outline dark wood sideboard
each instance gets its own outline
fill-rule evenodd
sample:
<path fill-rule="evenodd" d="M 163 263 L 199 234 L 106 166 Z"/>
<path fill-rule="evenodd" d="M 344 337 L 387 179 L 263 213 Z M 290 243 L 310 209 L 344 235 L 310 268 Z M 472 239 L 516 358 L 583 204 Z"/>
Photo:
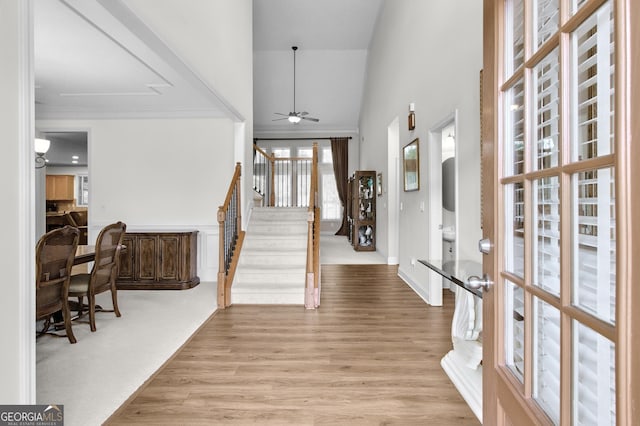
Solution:
<path fill-rule="evenodd" d="M 197 229 L 187 231 L 131 232 L 127 232 L 123 238 L 123 244 L 128 248 L 121 256 L 119 273 L 117 283 L 117 289 L 144 289 L 153 290 L 160 289 L 179 290 L 191 288 L 199 284 L 200 280 L 197 274 Z"/>

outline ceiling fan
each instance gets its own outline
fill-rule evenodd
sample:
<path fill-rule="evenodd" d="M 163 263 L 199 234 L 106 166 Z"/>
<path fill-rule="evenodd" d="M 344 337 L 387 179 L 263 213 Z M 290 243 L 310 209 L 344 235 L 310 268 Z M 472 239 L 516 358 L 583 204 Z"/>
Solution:
<path fill-rule="evenodd" d="M 306 120 L 315 122 L 319 122 L 319 118 L 308 117 L 309 112 L 297 112 L 295 108 L 295 90 L 296 68 L 296 52 L 298 48 L 297 46 L 292 46 L 293 54 L 293 93 L 293 112 L 289 112 L 288 114 L 280 113 L 274 113 L 277 115 L 285 116 L 282 118 L 278 118 L 271 121 L 285 120 L 285 119 L 294 124 L 298 124 L 302 120 Z"/>

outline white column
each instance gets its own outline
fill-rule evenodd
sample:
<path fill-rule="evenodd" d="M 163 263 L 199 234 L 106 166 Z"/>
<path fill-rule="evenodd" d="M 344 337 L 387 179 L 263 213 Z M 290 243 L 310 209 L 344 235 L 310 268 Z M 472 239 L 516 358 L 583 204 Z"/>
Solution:
<path fill-rule="evenodd" d="M 3 133 L 2 139 L 3 164 L 0 168 L 0 179 L 2 190 L 3 207 L 0 211 L 0 222 L 2 226 L 2 243 L 0 247 L 0 268 L 3 282 L 0 299 L 0 322 L 5 323 L 0 354 L 0 375 L 2 382 L 0 389 L 0 404 L 29 404 L 35 402 L 35 362 L 34 301 L 35 297 L 34 274 L 35 227 L 34 204 L 34 123 L 32 21 L 32 1 L 0 0 L 0 127 Z"/>

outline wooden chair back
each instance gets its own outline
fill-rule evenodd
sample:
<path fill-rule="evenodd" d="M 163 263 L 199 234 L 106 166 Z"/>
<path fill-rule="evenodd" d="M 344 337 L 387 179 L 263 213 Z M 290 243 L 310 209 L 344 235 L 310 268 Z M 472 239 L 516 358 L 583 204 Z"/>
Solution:
<path fill-rule="evenodd" d="M 46 318 L 56 312 L 62 310 L 68 297 L 69 283 L 70 277 L 79 237 L 79 230 L 70 226 L 66 226 L 47 233 L 41 237 L 36 246 L 36 319 Z"/>
<path fill-rule="evenodd" d="M 115 280 L 117 276 L 120 258 L 120 251 L 123 237 L 126 231 L 126 224 L 119 222 L 104 227 L 101 231 L 96 242 L 96 255 L 94 265 L 91 274 L 91 283 L 93 294 L 98 294 L 105 291 L 110 290 L 112 285 L 115 285 Z"/>

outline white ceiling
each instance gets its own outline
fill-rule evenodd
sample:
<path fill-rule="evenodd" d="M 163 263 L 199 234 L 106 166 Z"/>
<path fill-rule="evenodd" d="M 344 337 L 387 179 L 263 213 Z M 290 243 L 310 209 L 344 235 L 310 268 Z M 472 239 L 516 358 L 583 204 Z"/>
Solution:
<path fill-rule="evenodd" d="M 96 118 L 187 116 L 227 117 L 241 120 L 238 113 L 190 71 L 128 8 L 125 0 L 35 0 L 34 30 L 36 118 Z M 254 0 L 254 132 L 258 135 L 272 132 L 307 131 L 312 132 L 353 131 L 357 129 L 368 47 L 382 0 Z M 285 121 L 273 121 L 275 112 L 288 113 L 293 109 L 293 45 L 298 46 L 296 68 L 296 109 L 321 120 L 317 123 L 304 121 L 295 126 Z"/>

